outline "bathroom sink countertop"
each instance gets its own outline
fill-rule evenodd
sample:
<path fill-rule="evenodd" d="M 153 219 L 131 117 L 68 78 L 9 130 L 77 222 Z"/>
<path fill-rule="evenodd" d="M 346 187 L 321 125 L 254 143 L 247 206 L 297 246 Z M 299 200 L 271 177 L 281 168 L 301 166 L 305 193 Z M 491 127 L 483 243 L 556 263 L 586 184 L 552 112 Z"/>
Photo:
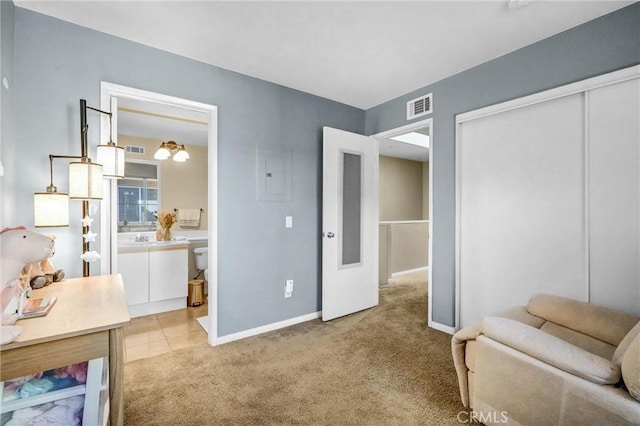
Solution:
<path fill-rule="evenodd" d="M 133 241 L 118 241 L 118 249 L 125 249 L 133 251 L 137 249 L 143 249 L 166 248 L 170 247 L 173 248 L 177 248 L 181 246 L 187 247 L 189 245 L 189 241 L 185 239 L 177 239 L 179 240 L 163 241 L 139 241 L 141 242 Z"/>

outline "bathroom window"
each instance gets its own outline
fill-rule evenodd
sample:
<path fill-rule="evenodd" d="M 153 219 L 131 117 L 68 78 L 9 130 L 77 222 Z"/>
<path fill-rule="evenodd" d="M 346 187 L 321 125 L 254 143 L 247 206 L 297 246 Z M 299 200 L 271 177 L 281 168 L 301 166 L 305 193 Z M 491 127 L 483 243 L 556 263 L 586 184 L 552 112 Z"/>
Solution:
<path fill-rule="evenodd" d="M 158 201 L 158 192 L 157 165 L 145 163 L 125 162 L 125 178 L 118 180 L 118 223 L 120 231 L 123 232 L 138 230 L 140 226 L 147 227 L 153 227 L 156 221 L 156 216 L 159 208 Z"/>

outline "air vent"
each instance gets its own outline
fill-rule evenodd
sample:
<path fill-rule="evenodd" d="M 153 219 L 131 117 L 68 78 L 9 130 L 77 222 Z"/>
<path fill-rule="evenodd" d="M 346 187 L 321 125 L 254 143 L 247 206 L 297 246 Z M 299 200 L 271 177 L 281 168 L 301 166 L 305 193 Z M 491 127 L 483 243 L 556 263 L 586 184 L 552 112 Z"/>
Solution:
<path fill-rule="evenodd" d="M 138 146 L 126 145 L 125 148 L 126 153 L 140 154 L 144 154 L 145 152 L 145 147 L 142 146 Z"/>
<path fill-rule="evenodd" d="M 425 95 L 407 102 L 407 120 L 409 120 L 426 115 L 432 113 L 432 93 Z"/>

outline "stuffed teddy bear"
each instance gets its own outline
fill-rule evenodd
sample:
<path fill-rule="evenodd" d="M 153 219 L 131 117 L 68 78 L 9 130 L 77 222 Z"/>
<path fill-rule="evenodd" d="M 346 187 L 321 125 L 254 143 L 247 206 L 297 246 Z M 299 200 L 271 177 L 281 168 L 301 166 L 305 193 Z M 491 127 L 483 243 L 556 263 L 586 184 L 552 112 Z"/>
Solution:
<path fill-rule="evenodd" d="M 65 275 L 64 271 L 61 269 L 56 270 L 50 259 L 55 253 L 55 246 L 48 257 L 38 262 L 32 263 L 25 266 L 22 271 L 20 281 L 24 288 L 29 288 L 38 289 L 55 282 L 61 281 Z M 55 236 L 50 235 L 51 238 L 55 241 Z"/>
<path fill-rule="evenodd" d="M 9 343 L 19 336 L 22 331 L 22 327 L 12 325 L 18 320 L 16 313 L 21 288 L 18 279 L 23 268 L 26 264 L 41 261 L 49 256 L 54 245 L 54 240 L 44 235 L 30 231 L 21 226 L 16 228 L 6 228 L 0 231 L 0 306 L 2 310 L 2 327 L 0 331 L 0 344 Z"/>

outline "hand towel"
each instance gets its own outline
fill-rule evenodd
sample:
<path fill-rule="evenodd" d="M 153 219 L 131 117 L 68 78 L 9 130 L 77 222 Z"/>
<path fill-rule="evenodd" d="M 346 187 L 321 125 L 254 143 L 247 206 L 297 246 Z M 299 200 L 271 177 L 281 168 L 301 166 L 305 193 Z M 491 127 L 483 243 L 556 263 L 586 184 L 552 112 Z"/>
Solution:
<path fill-rule="evenodd" d="M 186 209 L 180 208 L 182 209 L 178 209 L 178 222 L 181 227 L 198 227 L 200 224 L 201 209 Z"/>

